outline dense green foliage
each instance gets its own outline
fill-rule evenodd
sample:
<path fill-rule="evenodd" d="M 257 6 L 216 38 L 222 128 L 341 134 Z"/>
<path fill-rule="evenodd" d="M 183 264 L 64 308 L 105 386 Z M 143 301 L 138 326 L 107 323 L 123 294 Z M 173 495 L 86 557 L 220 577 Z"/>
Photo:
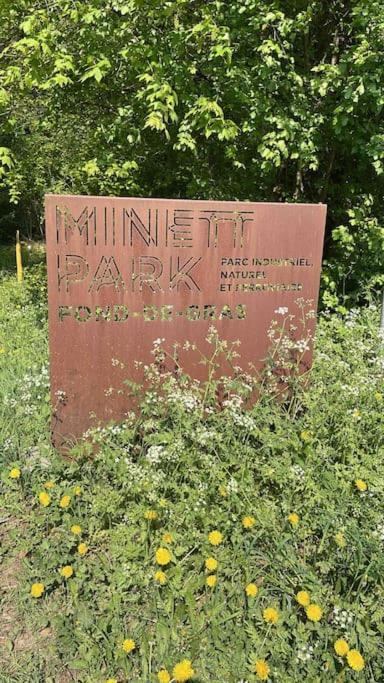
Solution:
<path fill-rule="evenodd" d="M 346 304 L 384 282 L 384 233 L 383 168 L 384 153 L 383 92 L 384 5 L 380 0 L 238 0 L 60 0 L 45 3 L 35 0 L 0 0 L 0 179 L 11 201 L 20 203 L 12 218 L 22 222 L 25 231 L 40 222 L 43 195 L 46 191 L 200 198 L 327 202 L 329 206 L 324 277 L 324 305 L 336 306 L 338 294 Z M 12 216 L 2 220 L 4 231 Z"/>
<path fill-rule="evenodd" d="M 119 683 L 158 683 L 157 672 L 187 658 L 195 671 L 190 683 L 256 683 L 255 660 L 266 660 L 273 682 L 381 681 L 384 667 L 383 638 L 384 523 L 382 501 L 384 479 L 383 406 L 384 349 L 378 334 L 378 312 L 372 307 L 351 312 L 348 316 L 322 316 L 318 328 L 316 354 L 308 391 L 298 379 L 292 382 L 291 401 L 284 403 L 273 400 L 267 375 L 258 401 L 251 410 L 243 409 L 253 378 L 235 380 L 220 411 L 215 405 L 215 384 L 200 388 L 186 378 L 160 377 L 156 363 L 152 369 L 152 387 L 143 402 L 141 417 L 129 416 L 126 422 L 93 433 L 100 448 L 91 460 L 80 443 L 70 460 L 60 459 L 49 444 L 45 285 L 37 266 L 30 268 L 23 288 L 7 277 L 0 284 L 0 350 L 1 554 L 2 617 L 0 621 L 3 649 L 0 680 L 6 683 L 63 683 L 67 681 L 102 683 L 114 678 Z M 359 672 L 351 668 L 362 661 L 335 654 L 334 642 L 341 637 L 364 657 L 365 667 Z M 303 589 L 322 610 L 320 621 L 311 621 L 296 596 Z M 159 567 L 154 554 L 161 545 L 170 552 L 170 562 Z M 279 611 L 277 624 L 265 622 L 264 610 L 271 606 Z M 209 544 L 208 535 L 217 528 L 224 537 L 219 546 Z M 134 639 L 136 648 L 128 654 L 122 649 L 123 639 Z M 31 597 L 31 584 L 45 584 L 41 597 Z M 218 569 L 205 570 L 207 557 L 218 560 Z M 66 579 L 59 573 L 63 566 L 72 566 L 73 575 Z M 159 568 L 166 575 L 164 586 L 154 578 Z M 210 336 L 213 353 L 220 344 L 213 332 Z M 206 585 L 207 575 L 217 576 L 216 586 Z"/>

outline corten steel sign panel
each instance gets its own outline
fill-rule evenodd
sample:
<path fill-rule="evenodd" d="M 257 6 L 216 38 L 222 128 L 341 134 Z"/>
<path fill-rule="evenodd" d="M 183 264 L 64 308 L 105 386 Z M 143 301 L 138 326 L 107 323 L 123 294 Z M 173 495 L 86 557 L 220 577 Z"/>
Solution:
<path fill-rule="evenodd" d="M 134 361 L 152 362 L 153 340 L 163 337 L 169 346 L 175 342 L 192 341 L 205 350 L 207 330 L 213 323 L 222 339 L 241 341 L 239 365 L 247 369 L 249 361 L 259 366 L 267 351 L 269 343 L 267 332 L 278 307 L 287 307 L 290 313 L 298 313 L 297 298 L 311 299 L 317 305 L 326 209 L 323 205 L 203 201 L 46 195 L 46 210 L 52 403 L 58 405 L 58 393 L 65 392 L 66 402 L 61 404 L 54 425 L 55 444 L 80 436 L 98 418 L 102 422 L 123 417 L 128 408 L 127 396 L 119 392 L 126 378 L 139 380 Z M 192 353 L 180 358 L 184 368 L 199 379 L 204 379 L 204 368 Z"/>

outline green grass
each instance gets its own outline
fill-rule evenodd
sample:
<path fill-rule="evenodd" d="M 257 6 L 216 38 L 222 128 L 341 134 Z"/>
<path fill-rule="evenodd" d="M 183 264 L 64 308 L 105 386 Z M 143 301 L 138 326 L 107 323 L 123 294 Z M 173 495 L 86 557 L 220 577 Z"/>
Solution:
<path fill-rule="evenodd" d="M 307 388 L 294 378 L 290 402 L 274 401 L 269 380 L 264 382 L 258 401 L 246 411 L 236 397 L 247 399 L 251 378 L 236 381 L 229 387 L 230 401 L 221 411 L 214 408 L 214 381 L 206 393 L 188 380 L 163 379 L 153 367 L 154 379 L 139 416 L 93 434 L 97 449 L 91 458 L 87 446 L 79 445 L 68 460 L 57 456 L 50 445 L 47 364 L 46 292 L 43 266 L 32 267 L 21 287 L 10 274 L 0 280 L 1 501 L 2 611 L 0 634 L 0 682 L 100 683 L 114 677 L 120 682 L 155 683 L 160 668 L 170 670 L 185 657 L 192 662 L 195 683 L 255 683 L 255 660 L 266 659 L 272 682 L 382 681 L 384 666 L 383 630 L 384 518 L 382 495 L 384 481 L 383 410 L 384 349 L 378 334 L 378 310 L 371 306 L 343 318 L 323 315 L 318 328 L 315 362 Z M 342 637 L 364 656 L 365 668 L 357 673 L 333 650 L 335 640 Z M 319 622 L 310 621 L 296 599 L 297 591 L 306 590 L 323 612 Z M 155 581 L 157 548 L 168 548 L 172 560 L 162 568 L 168 581 L 162 586 Z M 207 587 L 205 560 L 212 555 L 218 562 L 216 587 Z M 279 610 L 278 624 L 268 624 L 262 614 L 268 606 Z M 33 582 L 43 582 L 45 589 L 41 598 L 30 597 Z M 216 528 L 224 537 L 219 546 L 211 545 L 207 536 Z M 131 637 L 137 646 L 129 655 L 123 651 L 122 641 Z M 65 581 L 58 570 L 67 564 L 73 567 L 74 575 Z M 245 587 L 252 582 L 258 586 L 256 598 L 246 597 Z M 38 503 L 42 490 L 52 497 L 47 508 Z M 20 480 L 8 477 L 13 467 L 21 468 Z M 241 522 L 248 515 L 256 522 L 247 530 Z M 355 482 L 358 478 L 367 483 L 367 491 L 359 491 Z M 80 540 L 89 548 L 83 557 L 77 550 Z M 68 508 L 59 506 L 64 494 L 71 496 Z M 73 524 L 81 525 L 81 537 L 70 532 Z M 297 526 L 288 520 L 293 511 L 299 518 Z M 164 533 L 172 534 L 172 542 L 162 540 Z M 221 343 L 212 335 L 213 351 Z M 156 513 L 155 520 L 147 520 L 149 510 Z"/>
<path fill-rule="evenodd" d="M 21 244 L 21 250 L 23 267 L 29 267 L 39 263 L 45 262 L 45 246 L 43 242 L 30 242 Z M 0 273 L 6 274 L 6 272 L 16 272 L 16 265 L 15 244 L 9 243 L 0 245 Z"/>

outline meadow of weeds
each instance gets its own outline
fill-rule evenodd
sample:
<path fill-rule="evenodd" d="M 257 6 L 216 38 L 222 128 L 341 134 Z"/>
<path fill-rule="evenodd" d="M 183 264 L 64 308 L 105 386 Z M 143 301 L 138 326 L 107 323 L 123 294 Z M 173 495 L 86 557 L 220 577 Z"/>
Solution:
<path fill-rule="evenodd" d="M 91 456 L 88 444 L 80 443 L 65 460 L 54 452 L 49 441 L 49 375 L 48 370 L 45 275 L 43 265 L 28 268 L 24 284 L 18 286 L 13 275 L 4 274 L 0 282 L 1 585 L 0 680 L 7 683 L 134 682 L 252 683 L 263 679 L 277 682 L 384 681 L 384 518 L 383 495 L 384 473 L 384 345 L 378 334 L 378 309 L 373 304 L 342 316 L 322 314 L 318 325 L 314 366 L 305 382 L 295 376 L 285 399 L 275 400 L 272 367 L 259 382 L 257 401 L 249 403 L 257 379 L 240 375 L 227 383 L 223 401 L 217 406 L 215 379 L 204 388 L 183 375 L 160 374 L 158 362 L 164 352 L 160 342 L 155 346 L 148 390 L 141 396 L 141 412 L 129 414 L 125 422 L 94 430 L 88 438 L 99 445 Z M 213 353 L 232 353 L 211 329 L 210 340 Z"/>

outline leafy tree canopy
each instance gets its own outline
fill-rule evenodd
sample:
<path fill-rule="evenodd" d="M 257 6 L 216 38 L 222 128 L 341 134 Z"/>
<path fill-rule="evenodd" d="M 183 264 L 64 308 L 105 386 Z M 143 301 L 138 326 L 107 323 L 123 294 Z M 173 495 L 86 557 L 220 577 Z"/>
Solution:
<path fill-rule="evenodd" d="M 350 302 L 384 283 L 384 211 L 383 188 L 384 154 L 384 4 L 378 0 L 139 0 L 0 0 L 0 181 L 9 204 L 17 204 L 17 216 L 25 228 L 40 221 L 43 194 L 47 191 L 166 197 L 321 202 L 329 204 L 323 300 L 326 306 Z"/>

